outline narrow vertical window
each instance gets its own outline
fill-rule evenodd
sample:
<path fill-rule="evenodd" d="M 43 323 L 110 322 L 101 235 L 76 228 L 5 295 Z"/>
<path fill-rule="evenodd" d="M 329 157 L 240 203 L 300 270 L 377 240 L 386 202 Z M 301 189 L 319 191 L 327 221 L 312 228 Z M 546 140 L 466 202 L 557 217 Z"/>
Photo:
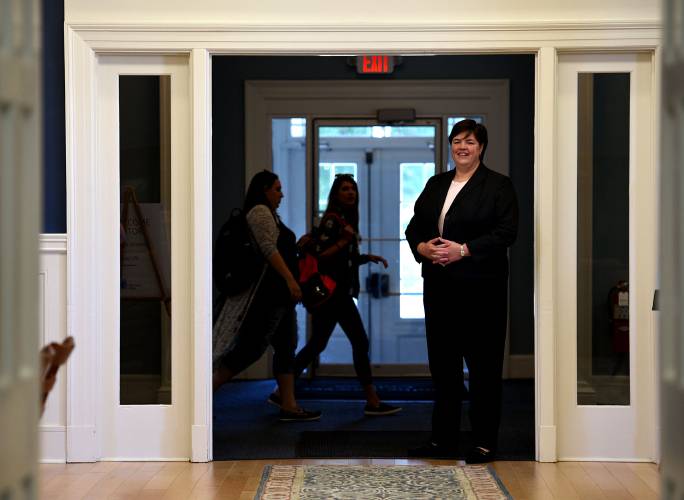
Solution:
<path fill-rule="evenodd" d="M 121 76 L 119 81 L 120 157 L 120 286 L 121 290 L 120 315 L 120 404 L 171 404 L 171 334 L 172 330 L 171 275 L 171 192 L 170 121 L 170 78 L 166 76 Z"/>
<path fill-rule="evenodd" d="M 584 73 L 579 75 L 578 86 L 577 269 L 577 402 L 581 405 L 630 405 L 630 292 L 629 257 L 629 163 L 630 75 L 621 73 L 617 74 Z"/>

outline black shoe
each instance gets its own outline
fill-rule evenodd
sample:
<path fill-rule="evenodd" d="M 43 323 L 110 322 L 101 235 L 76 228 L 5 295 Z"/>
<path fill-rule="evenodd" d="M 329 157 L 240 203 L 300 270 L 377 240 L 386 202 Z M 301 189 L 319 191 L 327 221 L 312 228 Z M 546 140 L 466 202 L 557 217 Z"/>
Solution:
<path fill-rule="evenodd" d="M 370 416 L 383 416 L 395 414 L 401 411 L 402 409 L 401 407 L 390 405 L 382 402 L 377 406 L 373 406 L 369 404 L 366 404 L 364 410 L 364 414 Z"/>
<path fill-rule="evenodd" d="M 442 446 L 434 442 L 430 442 L 417 448 L 408 449 L 408 457 L 425 458 L 430 458 L 445 459 L 458 458 L 456 446 Z"/>
<path fill-rule="evenodd" d="M 282 408 L 282 401 L 279 395 L 275 393 L 271 393 L 268 397 L 267 399 L 267 403 L 271 404 L 278 407 L 278 408 Z"/>
<path fill-rule="evenodd" d="M 310 410 L 300 409 L 297 411 L 293 412 L 282 409 L 281 408 L 279 416 L 279 420 L 283 422 L 311 421 L 319 420 L 321 416 L 321 411 L 315 410 Z"/>
<path fill-rule="evenodd" d="M 487 463 L 493 461 L 495 457 L 494 451 L 479 446 L 471 449 L 466 456 L 465 460 L 467 464 L 478 464 Z"/>

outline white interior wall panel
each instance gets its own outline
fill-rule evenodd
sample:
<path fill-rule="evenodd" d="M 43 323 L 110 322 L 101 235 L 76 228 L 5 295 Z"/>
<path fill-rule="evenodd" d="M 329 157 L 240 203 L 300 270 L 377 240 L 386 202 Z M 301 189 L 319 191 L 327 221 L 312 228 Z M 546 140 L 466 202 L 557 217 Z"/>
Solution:
<path fill-rule="evenodd" d="M 40 242 L 40 257 L 38 282 L 39 296 L 39 331 L 40 345 L 45 345 L 51 342 L 62 342 L 66 336 L 66 235 L 60 234 L 41 235 Z M 40 445 L 40 462 L 66 462 L 66 369 L 61 369 L 58 374 L 56 383 L 47 401 L 45 411 L 39 423 Z"/>

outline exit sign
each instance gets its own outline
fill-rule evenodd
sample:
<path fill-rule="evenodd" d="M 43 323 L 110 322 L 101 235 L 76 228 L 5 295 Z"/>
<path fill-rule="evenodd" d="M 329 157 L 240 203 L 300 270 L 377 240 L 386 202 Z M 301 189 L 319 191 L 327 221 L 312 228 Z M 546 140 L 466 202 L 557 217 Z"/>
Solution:
<path fill-rule="evenodd" d="M 393 72 L 394 68 L 394 57 L 385 55 L 365 55 L 356 57 L 356 65 L 357 73 L 362 74 L 389 74 Z"/>

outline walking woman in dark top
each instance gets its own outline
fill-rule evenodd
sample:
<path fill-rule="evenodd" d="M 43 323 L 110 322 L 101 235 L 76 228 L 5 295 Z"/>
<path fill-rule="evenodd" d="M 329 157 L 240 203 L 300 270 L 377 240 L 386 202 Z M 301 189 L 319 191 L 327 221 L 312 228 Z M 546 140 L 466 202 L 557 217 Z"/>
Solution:
<path fill-rule="evenodd" d="M 282 398 L 280 416 L 280 421 L 304 421 L 320 419 L 320 411 L 306 411 L 297 405 L 294 394 L 294 354 L 297 342 L 295 305 L 301 298 L 301 290 L 297 282 L 297 262 L 296 239 L 294 233 L 282 223 L 276 212 L 283 196 L 281 183 L 277 175 L 265 170 L 253 176 L 244 201 L 244 211 L 249 228 L 264 259 L 264 267 L 260 277 L 247 291 L 228 297 L 214 325 L 213 334 L 213 352 L 214 364 L 213 385 L 214 391 L 259 359 L 270 344 L 274 350 L 273 369 Z"/>
<path fill-rule="evenodd" d="M 424 446 L 410 451 L 412 456 L 455 457 L 460 428 L 464 358 L 469 370 L 470 417 L 475 443 L 465 458 L 468 463 L 490 462 L 495 457 L 501 409 L 502 373 L 508 302 L 508 248 L 516 239 L 518 223 L 518 208 L 516 196 L 510 179 L 487 168 L 483 162 L 488 141 L 486 128 L 472 120 L 463 120 L 455 124 L 449 136 L 451 153 L 456 169 L 431 177 L 414 205 L 414 214 L 405 233 L 414 257 L 422 266 L 426 333 L 429 365 L 435 390 L 435 399 L 432 421 L 432 440 Z"/>
<path fill-rule="evenodd" d="M 372 381 L 371 369 L 369 357 L 369 341 L 358 310 L 353 299 L 359 295 L 359 265 L 370 262 L 383 264 L 387 268 L 387 262 L 383 257 L 370 254 L 359 255 L 359 238 L 358 228 L 359 214 L 358 207 L 359 201 L 357 184 L 350 174 L 336 176 L 328 196 L 328 205 L 314 238 L 314 253 L 319 257 L 319 271 L 332 277 L 336 282 L 336 289 L 329 300 L 315 309 L 312 314 L 312 335 L 308 342 L 296 355 L 294 371 L 296 378 L 325 348 L 338 322 L 352 345 L 354 367 L 358 378 L 364 390 L 367 402 L 364 411 L 366 415 L 376 416 L 389 415 L 399 412 L 401 408 L 381 402 Z M 272 393 L 270 400 L 276 399 L 278 395 Z"/>

